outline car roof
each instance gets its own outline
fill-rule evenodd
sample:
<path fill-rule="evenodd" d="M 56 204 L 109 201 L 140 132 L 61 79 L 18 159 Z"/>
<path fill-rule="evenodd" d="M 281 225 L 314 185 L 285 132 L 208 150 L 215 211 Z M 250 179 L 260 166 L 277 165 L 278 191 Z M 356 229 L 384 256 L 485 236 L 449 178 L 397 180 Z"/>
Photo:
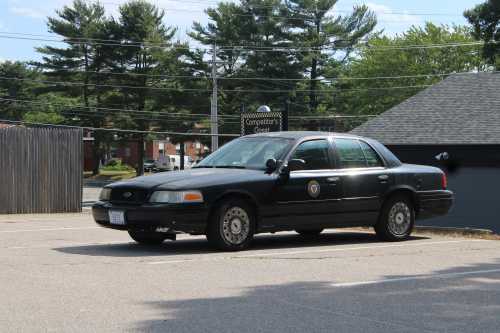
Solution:
<path fill-rule="evenodd" d="M 255 137 L 275 137 L 291 139 L 301 139 L 309 137 L 324 137 L 331 136 L 329 137 L 350 138 L 370 140 L 367 138 L 350 134 L 331 132 L 304 131 L 285 131 L 283 132 L 274 132 L 255 134 L 245 136 L 242 138 Z"/>

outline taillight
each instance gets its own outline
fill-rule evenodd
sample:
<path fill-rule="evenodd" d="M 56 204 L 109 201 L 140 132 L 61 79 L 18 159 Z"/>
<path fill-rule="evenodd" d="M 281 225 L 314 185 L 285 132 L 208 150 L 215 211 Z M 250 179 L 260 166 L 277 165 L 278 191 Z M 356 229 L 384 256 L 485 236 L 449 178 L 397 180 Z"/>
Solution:
<path fill-rule="evenodd" d="M 170 158 L 169 157 L 169 162 L 171 162 Z"/>
<path fill-rule="evenodd" d="M 444 171 L 442 171 L 443 177 L 443 188 L 446 189 L 447 187 L 446 177 Z"/>

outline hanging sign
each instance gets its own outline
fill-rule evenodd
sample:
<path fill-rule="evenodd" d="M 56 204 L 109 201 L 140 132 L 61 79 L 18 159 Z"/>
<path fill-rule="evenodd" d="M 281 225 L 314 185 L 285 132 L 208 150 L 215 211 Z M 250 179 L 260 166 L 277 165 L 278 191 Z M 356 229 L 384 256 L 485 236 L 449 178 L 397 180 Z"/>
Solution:
<path fill-rule="evenodd" d="M 283 130 L 283 112 L 258 112 L 256 113 L 240 113 L 241 123 L 241 136 L 263 133 L 274 132 L 279 132 Z"/>

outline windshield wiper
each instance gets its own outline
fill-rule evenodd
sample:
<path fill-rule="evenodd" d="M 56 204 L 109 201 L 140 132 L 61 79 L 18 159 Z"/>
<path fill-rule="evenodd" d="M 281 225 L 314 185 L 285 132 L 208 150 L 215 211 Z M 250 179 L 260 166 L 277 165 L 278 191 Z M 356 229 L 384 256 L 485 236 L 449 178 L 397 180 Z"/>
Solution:
<path fill-rule="evenodd" d="M 229 165 L 225 165 L 223 166 L 215 166 L 215 168 L 233 168 L 242 169 L 246 169 L 246 167 L 244 166 Z"/>
<path fill-rule="evenodd" d="M 195 166 L 192 168 L 213 168 L 213 166 Z"/>

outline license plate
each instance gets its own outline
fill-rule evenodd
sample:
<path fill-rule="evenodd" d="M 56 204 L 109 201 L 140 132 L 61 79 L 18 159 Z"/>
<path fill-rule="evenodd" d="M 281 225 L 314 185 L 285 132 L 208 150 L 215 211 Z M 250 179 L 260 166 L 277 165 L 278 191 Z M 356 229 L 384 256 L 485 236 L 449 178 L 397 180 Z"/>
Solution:
<path fill-rule="evenodd" d="M 108 214 L 109 214 L 109 218 L 110 224 L 119 225 L 125 225 L 125 217 L 124 211 L 109 211 Z"/>

